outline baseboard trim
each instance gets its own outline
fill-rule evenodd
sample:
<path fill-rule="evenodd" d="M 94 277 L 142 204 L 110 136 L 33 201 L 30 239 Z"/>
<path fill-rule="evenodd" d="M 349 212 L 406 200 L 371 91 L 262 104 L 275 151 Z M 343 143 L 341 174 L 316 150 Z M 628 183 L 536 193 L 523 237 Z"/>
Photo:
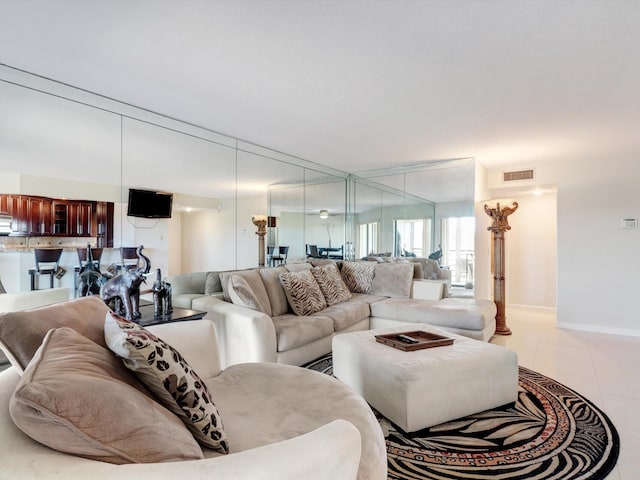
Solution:
<path fill-rule="evenodd" d="M 572 330 L 585 331 L 595 333 L 640 337 L 640 330 L 617 328 L 604 327 L 586 324 L 580 324 L 561 322 L 557 322 L 556 325 L 559 328 Z"/>

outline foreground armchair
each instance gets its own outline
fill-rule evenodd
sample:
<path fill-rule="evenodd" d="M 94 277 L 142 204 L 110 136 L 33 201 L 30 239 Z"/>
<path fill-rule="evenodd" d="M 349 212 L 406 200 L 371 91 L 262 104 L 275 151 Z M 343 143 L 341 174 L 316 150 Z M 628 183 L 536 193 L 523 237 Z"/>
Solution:
<path fill-rule="evenodd" d="M 190 479 L 213 478 L 227 480 L 291 480 L 303 478 L 310 480 L 338 479 L 381 480 L 386 478 L 386 451 L 381 429 L 366 402 L 349 388 L 331 377 L 294 366 L 261 363 L 234 365 L 221 372 L 214 324 L 206 319 L 153 326 L 147 329 L 175 348 L 204 381 L 219 412 L 228 439 L 229 455 L 202 447 L 202 459 L 166 462 L 113 464 L 53 450 L 61 435 L 44 435 L 46 446 L 33 440 L 16 427 L 24 422 L 15 416 L 16 391 L 33 375 L 34 366 L 46 359 L 48 343 L 56 336 L 83 336 L 77 345 L 90 345 L 94 349 L 106 348 L 102 324 L 109 310 L 97 297 L 88 297 L 33 310 L 0 315 L 0 343 L 13 363 L 12 367 L 0 373 L 0 437 L 4 440 L 0 453 L 0 478 L 100 479 L 179 478 Z M 93 437 L 88 439 L 92 449 L 86 456 L 96 455 L 98 441 L 105 456 L 121 453 L 107 443 L 112 440 L 95 434 L 96 425 L 125 425 L 138 419 L 118 398 L 111 398 L 112 389 L 100 389 L 100 405 L 92 404 Z M 134 425 L 132 450 L 138 449 L 146 441 L 137 434 L 145 425 Z M 71 348 L 67 356 L 78 366 L 84 348 Z M 75 366 L 56 365 L 56 369 L 75 371 Z M 42 415 L 42 423 L 51 422 L 51 415 Z M 108 418 L 99 418 L 106 412 L 118 412 Z M 172 438 L 166 438 L 170 445 L 176 442 Z M 88 438 L 84 433 L 73 438 Z M 58 445 L 60 451 L 69 445 Z M 87 405 L 79 398 L 78 405 Z"/>

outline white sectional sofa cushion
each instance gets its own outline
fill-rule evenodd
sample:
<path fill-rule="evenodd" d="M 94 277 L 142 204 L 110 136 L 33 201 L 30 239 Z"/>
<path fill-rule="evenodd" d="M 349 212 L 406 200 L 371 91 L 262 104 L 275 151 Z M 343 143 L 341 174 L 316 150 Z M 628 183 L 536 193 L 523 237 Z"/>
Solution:
<path fill-rule="evenodd" d="M 371 328 L 381 328 L 393 326 L 399 322 L 407 324 L 420 323 L 427 323 L 444 329 L 451 332 L 461 334 L 478 340 L 489 341 L 495 330 L 495 317 L 497 310 L 495 303 L 489 300 L 483 300 L 452 298 L 447 298 L 439 301 L 415 299 L 392 298 L 382 302 L 377 302 L 371 306 Z"/>

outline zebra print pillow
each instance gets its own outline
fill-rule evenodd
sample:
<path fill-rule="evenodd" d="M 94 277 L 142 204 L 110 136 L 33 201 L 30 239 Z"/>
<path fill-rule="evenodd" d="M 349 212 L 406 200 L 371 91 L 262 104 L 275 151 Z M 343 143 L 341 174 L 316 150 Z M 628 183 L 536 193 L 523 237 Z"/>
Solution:
<path fill-rule="evenodd" d="M 318 284 L 326 301 L 328 306 L 330 306 L 350 299 L 352 295 L 342 279 L 338 270 L 335 264 L 327 264 L 322 266 L 318 266 L 311 269 L 311 272 Z"/>
<path fill-rule="evenodd" d="M 288 300 L 289 304 L 296 315 L 303 316 L 310 315 L 326 308 L 327 304 L 320 288 L 313 275 L 308 269 L 307 271 L 280 273 L 279 277 Z"/>
<path fill-rule="evenodd" d="M 350 291 L 354 293 L 369 293 L 371 288 L 375 272 L 375 264 L 370 262 L 344 262 L 341 271 L 342 279 Z"/>

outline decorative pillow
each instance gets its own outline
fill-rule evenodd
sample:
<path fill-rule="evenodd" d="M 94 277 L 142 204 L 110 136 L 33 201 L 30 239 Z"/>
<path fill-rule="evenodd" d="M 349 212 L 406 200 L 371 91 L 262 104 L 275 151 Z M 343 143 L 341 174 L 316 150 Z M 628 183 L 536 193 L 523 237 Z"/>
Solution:
<path fill-rule="evenodd" d="M 279 278 L 279 273 L 286 273 L 287 269 L 283 266 L 279 266 L 277 267 L 259 269 L 259 274 L 262 280 L 268 295 L 272 310 L 271 315 L 275 317 L 281 315 L 288 313 L 289 309 L 287 298 Z"/>
<path fill-rule="evenodd" d="M 53 449 L 74 455 L 115 464 L 160 462 L 203 459 L 202 450 L 191 434 L 177 417 L 151 398 L 137 379 L 113 353 L 70 328 L 62 327 L 49 331 L 18 384 L 10 402 L 10 414 L 15 424 L 26 434 L 35 440 Z"/>
<path fill-rule="evenodd" d="M 232 303 L 229 290 L 229 284 L 232 275 L 236 275 L 245 279 L 260 305 L 260 310 L 268 315 L 272 314 L 271 306 L 268 295 L 263 282 L 258 271 L 254 269 L 248 270 L 220 272 L 220 280 L 225 300 Z"/>
<path fill-rule="evenodd" d="M 260 303 L 255 294 L 245 279 L 238 275 L 232 274 L 229 278 L 227 287 L 229 296 L 232 303 L 265 313 Z"/>
<path fill-rule="evenodd" d="M 25 311 L 20 311 L 0 314 L 0 345 L 15 368 L 20 372 L 24 370 L 41 344 L 48 331 L 60 327 L 69 327 L 105 348 L 103 327 L 105 313 L 111 311 L 98 296 L 88 296 L 62 303 L 47 306 Z"/>
<path fill-rule="evenodd" d="M 205 288 L 205 292 L 204 290 L 205 295 L 212 295 L 222 291 L 222 287 L 220 277 L 220 272 L 215 271 L 211 271 L 206 273 Z"/>
<path fill-rule="evenodd" d="M 318 284 L 309 270 L 304 271 L 281 273 L 279 276 L 291 308 L 299 316 L 307 316 L 322 310 L 327 306 L 325 299 Z"/>
<path fill-rule="evenodd" d="M 286 264 L 285 268 L 290 272 L 294 272 L 307 271 L 311 269 L 312 265 L 309 263 L 303 262 L 305 263 L 302 263 Z"/>
<path fill-rule="evenodd" d="M 440 273 L 441 269 L 437 261 L 432 259 L 427 259 L 424 265 L 424 278 L 434 280 L 440 278 Z"/>
<path fill-rule="evenodd" d="M 342 278 L 349 290 L 353 293 L 369 293 L 373 280 L 376 264 L 369 262 L 344 262 L 342 266 L 341 273 Z"/>
<path fill-rule="evenodd" d="M 326 301 L 328 306 L 334 305 L 341 302 L 348 300 L 352 297 L 351 293 L 345 284 L 335 264 L 328 264 L 326 265 L 312 268 L 311 272 L 318 284 Z"/>
<path fill-rule="evenodd" d="M 227 440 L 219 413 L 205 384 L 179 353 L 169 345 L 142 327 L 112 313 L 108 313 L 105 318 L 104 333 L 107 344 L 112 351 L 122 358 L 125 366 L 134 372 L 156 397 L 161 404 L 180 417 L 199 443 L 224 453 L 228 453 Z"/>
<path fill-rule="evenodd" d="M 393 297 L 410 297 L 413 280 L 413 276 L 414 268 L 412 263 L 384 263 L 375 265 L 375 273 L 371 287 L 370 293 L 374 295 Z"/>

